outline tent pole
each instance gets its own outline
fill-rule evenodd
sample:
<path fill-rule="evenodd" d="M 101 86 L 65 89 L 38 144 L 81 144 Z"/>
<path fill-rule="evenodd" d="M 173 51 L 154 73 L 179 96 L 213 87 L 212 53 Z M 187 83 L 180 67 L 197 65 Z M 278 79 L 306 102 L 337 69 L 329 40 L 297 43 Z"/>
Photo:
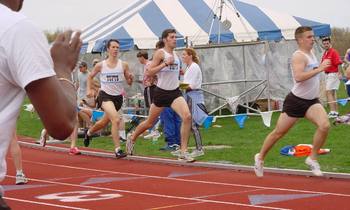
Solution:
<path fill-rule="evenodd" d="M 219 23 L 218 39 L 218 44 L 220 44 L 221 38 L 221 24 L 222 14 L 224 2 L 224 0 L 221 0 L 220 3 L 220 7 L 219 20 L 218 25 Z"/>
<path fill-rule="evenodd" d="M 268 111 L 271 111 L 271 100 L 270 85 L 270 68 L 267 68 L 267 76 L 266 74 L 267 78 L 266 77 L 267 85 L 267 89 L 268 95 L 267 93 L 268 101 Z M 265 54 L 267 54 L 267 50 L 269 49 L 269 43 L 267 40 L 265 43 Z M 266 62 L 265 61 L 264 65 L 266 69 Z M 266 58 L 264 59 L 266 60 Z"/>

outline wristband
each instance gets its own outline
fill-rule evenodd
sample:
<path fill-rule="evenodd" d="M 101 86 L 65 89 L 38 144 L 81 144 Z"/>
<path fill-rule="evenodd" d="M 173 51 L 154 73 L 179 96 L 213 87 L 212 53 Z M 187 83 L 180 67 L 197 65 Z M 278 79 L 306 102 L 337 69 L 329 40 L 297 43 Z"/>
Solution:
<path fill-rule="evenodd" d="M 59 81 L 63 81 L 67 82 L 71 85 L 72 85 L 75 90 L 75 85 L 73 84 L 74 83 L 69 80 L 65 78 L 58 78 Z"/>

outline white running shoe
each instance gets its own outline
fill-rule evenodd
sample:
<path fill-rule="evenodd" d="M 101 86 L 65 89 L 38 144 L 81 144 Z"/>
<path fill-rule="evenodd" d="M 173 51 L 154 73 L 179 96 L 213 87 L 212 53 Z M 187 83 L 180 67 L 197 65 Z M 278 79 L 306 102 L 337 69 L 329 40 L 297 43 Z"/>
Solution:
<path fill-rule="evenodd" d="M 317 160 L 314 160 L 310 158 L 310 156 L 306 158 L 305 162 L 310 168 L 312 172 L 315 176 L 323 176 L 323 174 L 321 170 L 320 171 L 320 166 Z"/>
<path fill-rule="evenodd" d="M 40 139 L 39 140 L 39 144 L 44 147 L 46 146 L 47 139 L 46 136 L 46 131 L 44 128 L 41 132 Z"/>
<path fill-rule="evenodd" d="M 263 177 L 264 173 L 264 161 L 263 161 L 259 158 L 260 154 L 258 152 L 254 157 L 255 162 L 254 166 L 254 170 L 257 177 Z"/>
<path fill-rule="evenodd" d="M 133 155 L 134 145 L 135 143 L 131 140 L 131 136 L 127 136 L 126 147 L 127 156 L 128 155 Z"/>
<path fill-rule="evenodd" d="M 172 155 L 175 156 L 179 157 L 181 153 L 181 149 L 179 148 L 176 150 L 171 152 Z"/>
<path fill-rule="evenodd" d="M 192 158 L 197 157 L 204 155 L 204 150 L 202 149 L 203 150 L 198 150 L 196 149 L 194 150 L 190 153 L 191 157 L 194 157 Z"/>
<path fill-rule="evenodd" d="M 340 113 L 332 111 L 328 114 L 328 118 L 332 118 L 330 119 L 336 118 L 340 115 L 338 114 Z"/>
<path fill-rule="evenodd" d="M 29 181 L 28 180 L 25 176 L 24 173 L 20 173 L 22 174 L 16 174 L 16 180 L 15 184 L 18 185 L 25 184 Z"/>
<path fill-rule="evenodd" d="M 180 156 L 179 154 L 178 159 L 180 161 L 182 161 L 190 163 L 195 161 L 195 159 L 187 152 L 180 152 Z"/>
<path fill-rule="evenodd" d="M 144 135 L 144 139 L 150 139 L 157 138 L 158 139 L 161 135 L 159 131 L 155 130 L 153 131 L 145 136 Z"/>

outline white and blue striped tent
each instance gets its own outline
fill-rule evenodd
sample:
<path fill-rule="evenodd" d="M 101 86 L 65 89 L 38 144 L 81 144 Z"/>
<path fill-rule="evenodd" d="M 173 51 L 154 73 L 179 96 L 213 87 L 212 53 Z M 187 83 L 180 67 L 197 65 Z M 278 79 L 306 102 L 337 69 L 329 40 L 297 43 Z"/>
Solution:
<path fill-rule="evenodd" d="M 91 52 L 100 52 L 104 50 L 106 41 L 110 39 L 118 39 L 121 43 L 121 49 L 126 50 L 134 48 L 135 44 L 139 49 L 150 49 L 154 48 L 155 44 L 159 39 L 163 30 L 167 28 L 173 28 L 177 30 L 179 38 L 178 42 L 178 46 L 184 46 L 184 37 L 188 41 L 190 45 L 203 45 L 220 40 L 221 43 L 244 42 L 263 40 L 269 40 L 294 39 L 294 32 L 297 27 L 302 26 L 311 26 L 314 30 L 316 36 L 329 36 L 331 32 L 330 25 L 317 22 L 301 18 L 259 7 L 236 0 L 136 0 L 127 7 L 102 18 L 84 29 L 82 35 L 83 42 L 82 53 Z M 223 23 L 231 23 L 231 27 L 224 27 Z M 218 19 L 221 13 L 221 21 Z"/>

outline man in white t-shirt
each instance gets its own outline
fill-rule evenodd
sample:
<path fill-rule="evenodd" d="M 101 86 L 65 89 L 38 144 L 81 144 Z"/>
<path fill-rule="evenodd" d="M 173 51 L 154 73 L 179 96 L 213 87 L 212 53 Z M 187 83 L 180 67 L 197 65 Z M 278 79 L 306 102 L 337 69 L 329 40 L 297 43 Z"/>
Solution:
<path fill-rule="evenodd" d="M 70 135 L 76 123 L 76 93 L 70 75 L 76 64 L 81 45 L 80 35 L 79 31 L 71 40 L 72 32 L 66 32 L 63 34 L 59 34 L 51 49 L 51 55 L 50 57 L 49 46 L 43 33 L 27 18 L 23 15 L 16 12 L 20 10 L 22 6 L 23 0 L 0 0 L 0 99 L 0 181 L 4 179 L 6 172 L 6 163 L 5 159 L 8 147 L 15 130 L 16 120 L 19 114 L 20 108 L 26 93 L 34 106 L 50 135 L 57 139 L 64 139 Z M 0 195 L 0 209 L 10 209 L 2 199 L 2 195 Z"/>

